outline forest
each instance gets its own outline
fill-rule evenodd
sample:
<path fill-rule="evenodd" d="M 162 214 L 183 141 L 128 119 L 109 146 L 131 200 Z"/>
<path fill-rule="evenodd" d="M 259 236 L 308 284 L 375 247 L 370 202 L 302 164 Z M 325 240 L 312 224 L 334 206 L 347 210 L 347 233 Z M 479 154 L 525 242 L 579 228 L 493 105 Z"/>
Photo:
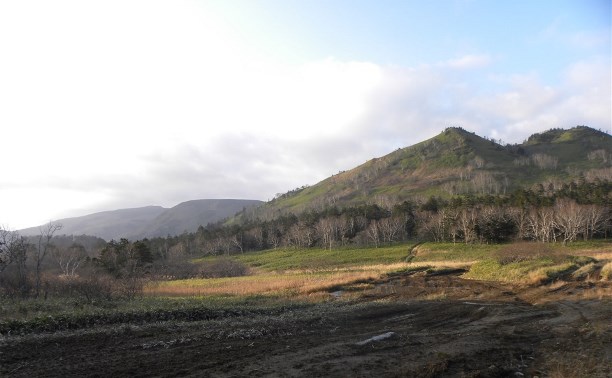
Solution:
<path fill-rule="evenodd" d="M 593 238 L 605 238 L 610 234 L 611 221 L 609 193 L 612 189 L 612 183 L 606 180 L 597 180 L 592 182 L 582 181 L 564 185 L 557 190 L 540 185 L 530 190 L 517 190 L 508 195 L 465 195 L 446 198 L 433 196 L 423 202 L 404 201 L 391 206 L 381 203 L 371 203 L 348 207 L 331 206 L 321 211 L 306 211 L 298 215 L 290 213 L 265 221 L 243 217 L 241 224 L 227 225 L 223 223 L 201 226 L 196 233 L 186 233 L 177 237 L 157 238 L 145 241 L 156 258 L 166 258 L 173 255 L 204 255 L 229 254 L 280 247 L 295 247 L 299 248 L 320 247 L 329 249 L 351 245 L 375 247 L 408 240 L 471 243 L 500 243 L 519 240 L 568 243 L 578 240 L 589 240 Z"/>

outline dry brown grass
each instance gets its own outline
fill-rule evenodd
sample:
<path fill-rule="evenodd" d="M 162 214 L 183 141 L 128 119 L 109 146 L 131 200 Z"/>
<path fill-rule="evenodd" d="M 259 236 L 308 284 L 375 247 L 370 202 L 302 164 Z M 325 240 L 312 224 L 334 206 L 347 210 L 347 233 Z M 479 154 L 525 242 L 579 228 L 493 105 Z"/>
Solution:
<path fill-rule="evenodd" d="M 573 353 L 567 353 L 561 356 L 556 356 L 553 360 L 548 362 L 548 377 L 553 378 L 578 378 L 609 377 L 606 372 L 607 368 L 607 364 L 604 358 L 598 358 L 597 356 Z"/>
<path fill-rule="evenodd" d="M 601 280 L 604 281 L 612 281 L 612 262 L 608 262 L 602 267 L 600 275 L 601 275 Z"/>
<path fill-rule="evenodd" d="M 608 248 L 604 249 L 587 249 L 572 251 L 571 254 L 575 256 L 586 256 L 594 258 L 598 260 L 612 260 L 612 248 Z"/>
<path fill-rule="evenodd" d="M 433 262 L 382 264 L 357 266 L 324 270 L 303 269 L 280 272 L 267 272 L 254 270 L 250 276 L 227 278 L 191 279 L 156 282 L 150 284 L 144 289 L 145 294 L 152 296 L 190 297 L 218 295 L 247 296 L 252 295 L 303 296 L 316 297 L 318 293 L 323 293 L 323 297 L 328 297 L 327 292 L 343 286 L 380 279 L 386 274 L 392 272 L 422 267 L 443 268 L 461 268 L 469 266 L 471 262 L 437 261 Z"/>
<path fill-rule="evenodd" d="M 375 272 L 381 274 L 422 267 L 443 268 L 467 268 L 478 261 L 425 261 L 423 262 L 404 262 L 389 264 L 379 264 L 363 265 L 347 267 L 341 267 L 323 270 L 317 269 L 305 269 L 287 270 L 283 273 L 296 274 L 318 274 L 326 272 L 330 273 L 343 272 Z"/>
<path fill-rule="evenodd" d="M 194 279 L 160 282 L 154 285 L 149 285 L 144 292 L 149 295 L 168 296 L 194 296 L 227 295 L 245 296 L 250 295 L 308 295 L 318 292 L 329 291 L 336 287 L 356 282 L 378 279 L 382 275 L 375 271 L 346 271 L 321 274 L 309 273 L 270 273 L 244 277 L 209 279 Z"/>

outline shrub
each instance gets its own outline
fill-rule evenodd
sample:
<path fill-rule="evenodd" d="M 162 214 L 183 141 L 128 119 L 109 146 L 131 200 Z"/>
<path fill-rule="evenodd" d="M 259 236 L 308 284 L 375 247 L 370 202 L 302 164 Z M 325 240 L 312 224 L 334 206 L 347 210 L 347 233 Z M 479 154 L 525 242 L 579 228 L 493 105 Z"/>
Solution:
<path fill-rule="evenodd" d="M 53 297 L 73 298 L 88 303 L 104 300 L 111 300 L 116 293 L 118 293 L 117 281 L 108 275 L 95 272 L 89 272 L 90 274 L 86 276 L 72 275 L 62 275 L 56 276 L 48 275 L 44 277 L 43 286 L 45 298 L 49 295 Z"/>
<path fill-rule="evenodd" d="M 10 298 L 24 298 L 29 295 L 33 287 L 33 280 L 25 271 L 13 266 L 3 271 L 0 275 L 0 295 Z"/>
<path fill-rule="evenodd" d="M 565 253 L 565 248 L 544 243 L 522 242 L 508 245 L 495 252 L 495 257 L 498 262 L 503 265 L 520 262 L 534 260 L 545 257 L 551 258 L 553 262 L 559 262 L 563 260 L 568 256 Z"/>
<path fill-rule="evenodd" d="M 193 263 L 185 260 L 179 260 L 175 261 L 167 261 L 154 263 L 152 267 L 152 274 L 154 278 L 159 280 L 170 279 L 185 279 L 198 277 L 199 273 L 199 265 Z"/>
<path fill-rule="evenodd" d="M 221 258 L 205 263 L 200 269 L 200 276 L 204 278 L 236 277 L 248 275 L 250 272 L 248 266 L 241 262 L 227 258 Z"/>

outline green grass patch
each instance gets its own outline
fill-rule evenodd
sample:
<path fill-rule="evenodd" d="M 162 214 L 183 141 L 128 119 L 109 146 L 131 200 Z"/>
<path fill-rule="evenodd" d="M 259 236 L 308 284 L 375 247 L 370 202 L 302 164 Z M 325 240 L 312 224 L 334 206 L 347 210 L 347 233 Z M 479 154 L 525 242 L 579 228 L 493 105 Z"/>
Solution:
<path fill-rule="evenodd" d="M 502 264 L 496 260 L 490 259 L 476 262 L 464 276 L 465 278 L 481 280 L 498 281 L 518 283 L 530 283 L 537 284 L 549 280 L 553 280 L 559 277 L 563 274 L 571 272 L 578 269 L 579 265 L 569 259 L 562 262 L 557 262 L 550 258 L 540 258 L 532 260 L 516 262 L 508 264 Z"/>
<path fill-rule="evenodd" d="M 268 271 L 299 270 L 332 270 L 337 268 L 373 264 L 388 264 L 402 262 L 408 255 L 413 244 L 407 243 L 388 247 L 372 248 L 344 248 L 329 250 L 319 248 L 303 249 L 283 248 L 232 256 L 233 258 L 250 266 L 259 268 Z"/>
<path fill-rule="evenodd" d="M 502 245 L 473 244 L 455 243 L 425 243 L 418 246 L 416 250 L 416 256 L 410 261 L 415 262 L 440 261 L 456 261 L 454 262 L 482 260 L 489 258 L 497 251 L 504 246 Z"/>
<path fill-rule="evenodd" d="M 0 335 L 7 334 L 25 334 L 35 332 L 51 332 L 100 326 L 127 324 L 141 324 L 166 321 L 198 321 L 240 316 L 269 315 L 275 316 L 292 309 L 308 307 L 314 305 L 306 302 L 269 299 L 265 301 L 240 298 L 218 298 L 212 297 L 205 300 L 198 298 L 182 298 L 178 299 L 162 298 L 143 298 L 136 301 L 114 302 L 115 308 L 93 307 L 76 311 L 70 309 L 70 304 L 61 305 L 52 312 L 49 308 L 44 313 L 29 317 L 15 317 L 0 319 Z M 1 304 L 6 307 L 6 302 Z"/>

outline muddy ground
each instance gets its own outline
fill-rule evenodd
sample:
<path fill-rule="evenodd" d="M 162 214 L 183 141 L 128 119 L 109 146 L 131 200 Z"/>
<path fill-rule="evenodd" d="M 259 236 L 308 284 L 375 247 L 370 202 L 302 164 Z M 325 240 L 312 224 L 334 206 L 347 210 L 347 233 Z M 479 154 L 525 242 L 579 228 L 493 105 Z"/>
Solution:
<path fill-rule="evenodd" d="M 127 324 L 51 333 L 42 333 L 0 338 L 0 375 L 13 377 L 121 377 L 126 376 L 225 377 L 264 376 L 297 377 L 534 377 L 611 377 L 612 301 L 596 297 L 609 292 L 611 284 L 599 282 L 559 282 L 539 287 L 519 288 L 494 283 L 465 280 L 452 272 L 444 275 L 398 275 L 381 281 L 347 287 L 334 292 L 327 303 L 289 307 L 280 313 L 230 317 L 204 321 Z"/>

